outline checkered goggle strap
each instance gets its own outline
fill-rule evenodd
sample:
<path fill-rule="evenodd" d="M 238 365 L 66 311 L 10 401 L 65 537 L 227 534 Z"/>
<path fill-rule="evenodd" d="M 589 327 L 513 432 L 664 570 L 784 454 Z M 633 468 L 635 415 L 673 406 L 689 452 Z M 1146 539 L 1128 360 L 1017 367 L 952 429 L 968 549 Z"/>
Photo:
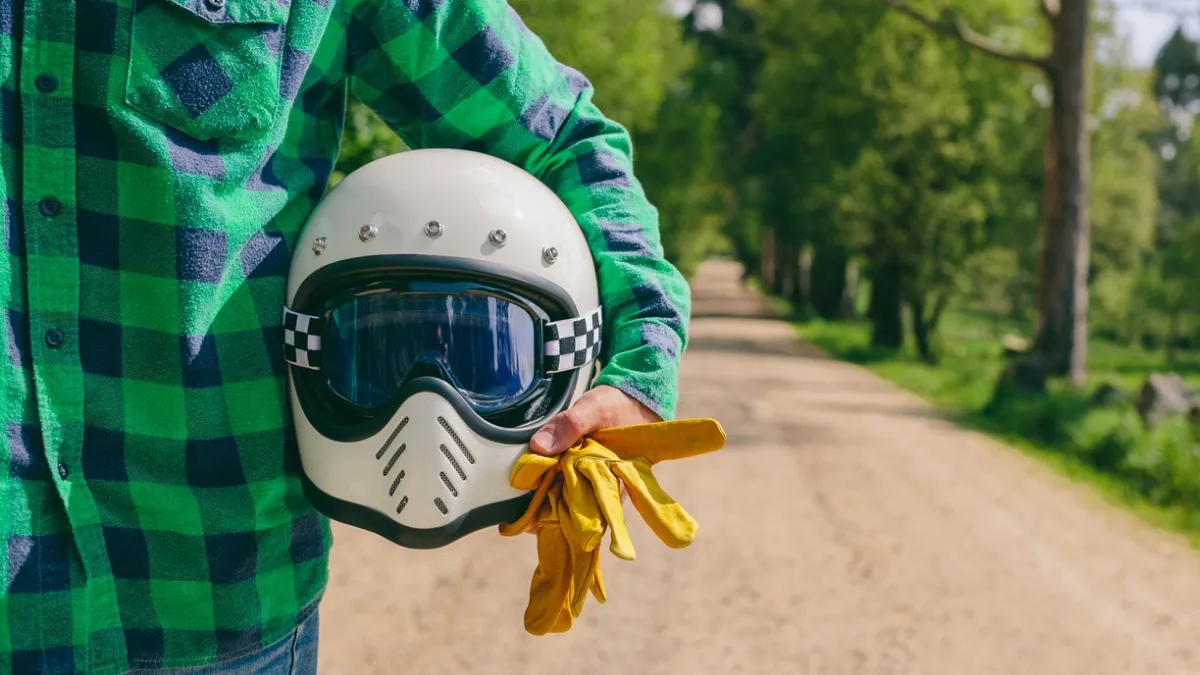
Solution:
<path fill-rule="evenodd" d="M 601 345 L 602 323 L 602 311 L 598 308 L 585 316 L 546 324 L 543 335 L 545 339 L 543 350 L 544 372 L 550 374 L 566 371 L 584 366 L 598 357 Z"/>
<path fill-rule="evenodd" d="M 283 315 L 284 341 L 285 360 L 289 363 L 301 367 L 316 370 L 320 368 L 322 322 L 320 318 L 298 313 L 284 306 Z"/>
<path fill-rule="evenodd" d="M 583 367 L 598 357 L 601 345 L 602 311 L 598 308 L 585 316 L 544 324 L 543 369 L 547 375 Z M 285 360 L 289 363 L 301 367 L 316 370 L 321 369 L 321 338 L 323 323 L 321 318 L 298 313 L 284 306 L 283 318 Z"/>

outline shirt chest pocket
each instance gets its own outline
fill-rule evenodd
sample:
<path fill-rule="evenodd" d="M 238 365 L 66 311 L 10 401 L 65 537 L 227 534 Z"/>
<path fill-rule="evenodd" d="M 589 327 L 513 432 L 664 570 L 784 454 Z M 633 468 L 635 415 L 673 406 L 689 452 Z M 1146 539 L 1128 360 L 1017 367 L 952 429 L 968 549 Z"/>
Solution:
<path fill-rule="evenodd" d="M 281 105 L 280 82 L 281 57 L 290 0 L 135 0 L 125 97 L 127 104 L 139 112 L 203 141 L 219 138 L 251 138 L 272 127 Z"/>

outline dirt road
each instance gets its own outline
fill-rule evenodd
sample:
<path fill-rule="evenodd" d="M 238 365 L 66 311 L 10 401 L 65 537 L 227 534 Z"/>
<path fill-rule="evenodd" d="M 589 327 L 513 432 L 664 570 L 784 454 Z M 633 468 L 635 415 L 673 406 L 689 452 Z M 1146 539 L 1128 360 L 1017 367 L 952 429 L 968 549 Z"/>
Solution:
<path fill-rule="evenodd" d="M 404 552 L 361 532 L 337 528 L 331 584 L 322 612 L 321 672 L 326 675 L 493 674 L 650 675 L 769 674 L 1079 675 L 1200 673 L 1200 554 L 1134 520 L 1012 450 L 942 422 L 917 399 L 855 367 L 823 358 L 797 340 L 789 325 L 765 317 L 761 301 L 741 288 L 735 265 L 712 261 L 695 279 L 692 342 L 683 360 L 681 416 L 716 416 L 729 432 L 729 446 L 716 454 L 659 467 L 662 484 L 701 524 L 694 546 L 677 551 L 664 548 L 638 519 L 632 528 L 639 558 L 629 563 L 604 555 L 609 604 L 589 603 L 579 623 L 566 635 L 536 638 L 525 634 L 521 623 L 536 553 L 532 537 L 504 539 L 488 530 L 436 552 Z"/>

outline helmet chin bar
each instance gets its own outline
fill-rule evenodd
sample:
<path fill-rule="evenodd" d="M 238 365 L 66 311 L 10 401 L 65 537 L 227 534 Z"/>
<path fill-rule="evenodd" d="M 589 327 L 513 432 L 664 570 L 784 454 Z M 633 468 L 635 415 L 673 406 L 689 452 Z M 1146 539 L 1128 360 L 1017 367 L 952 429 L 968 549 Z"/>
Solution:
<path fill-rule="evenodd" d="M 413 528 L 395 521 L 387 514 L 356 503 L 340 499 L 328 494 L 315 485 L 307 474 L 301 473 L 301 481 L 305 495 L 317 510 L 329 518 L 353 527 L 371 532 L 405 548 L 418 549 L 431 549 L 443 547 L 465 536 L 486 528 L 517 520 L 526 510 L 533 493 L 529 492 L 509 500 L 490 504 L 468 511 L 455 520 L 437 528 Z"/>
<path fill-rule="evenodd" d="M 474 531 L 518 519 L 528 504 L 531 492 L 515 490 L 508 485 L 508 476 L 536 427 L 519 430 L 501 429 L 487 423 L 472 410 L 453 387 L 438 378 L 416 378 L 405 385 L 403 399 L 390 421 L 375 436 L 322 451 L 323 455 L 301 451 L 304 492 L 317 509 L 333 519 L 378 534 L 403 547 L 424 549 L 443 546 Z"/>

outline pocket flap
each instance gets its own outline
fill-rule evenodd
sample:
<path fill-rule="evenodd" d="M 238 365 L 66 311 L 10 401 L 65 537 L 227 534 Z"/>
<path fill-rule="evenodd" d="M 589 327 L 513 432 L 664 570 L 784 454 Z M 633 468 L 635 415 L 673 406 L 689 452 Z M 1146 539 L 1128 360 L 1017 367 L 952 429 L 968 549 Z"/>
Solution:
<path fill-rule="evenodd" d="M 164 0 L 213 25 L 226 24 L 282 24 L 286 22 L 289 14 L 290 0 Z"/>

